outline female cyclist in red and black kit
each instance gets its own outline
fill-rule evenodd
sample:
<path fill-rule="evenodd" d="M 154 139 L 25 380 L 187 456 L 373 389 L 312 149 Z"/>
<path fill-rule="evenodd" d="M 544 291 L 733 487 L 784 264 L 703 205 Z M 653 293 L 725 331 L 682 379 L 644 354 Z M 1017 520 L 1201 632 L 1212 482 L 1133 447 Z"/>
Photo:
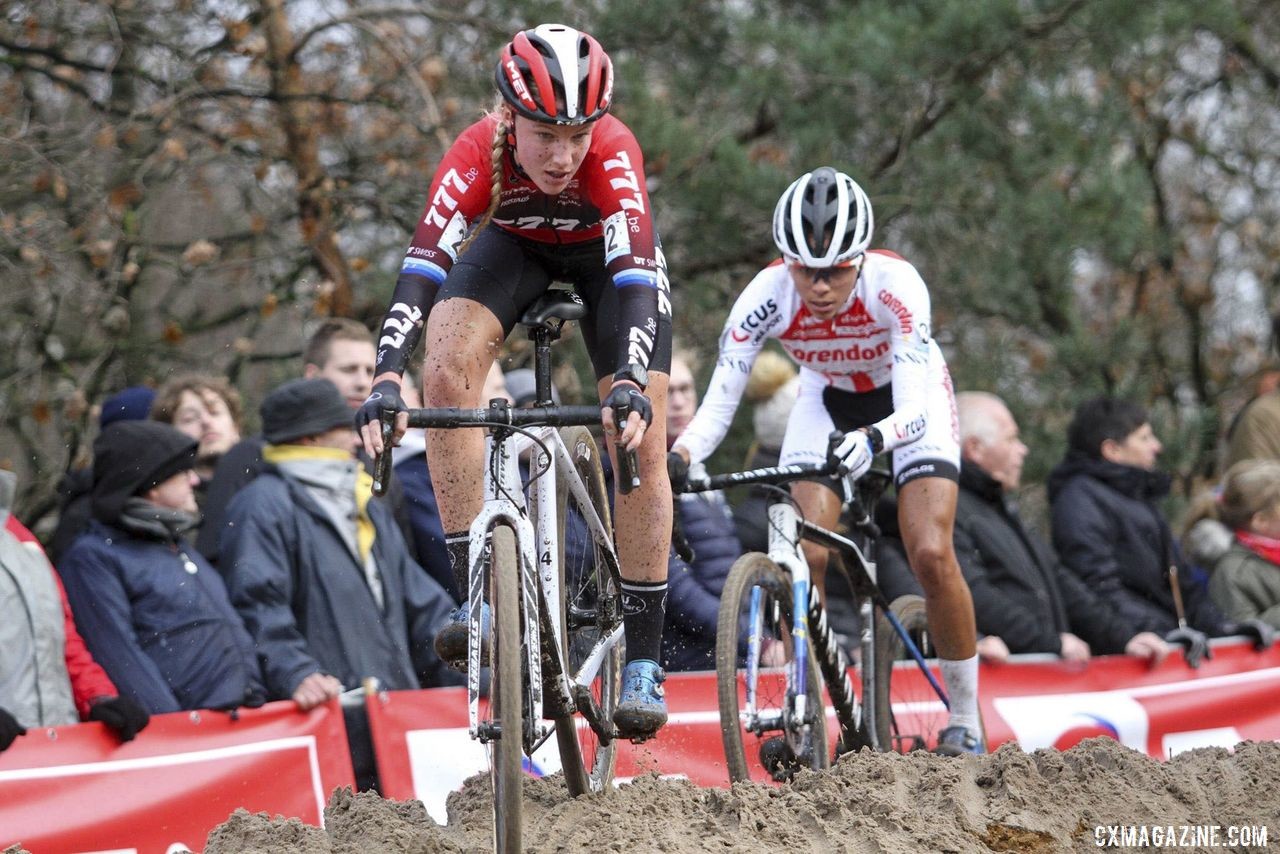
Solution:
<path fill-rule="evenodd" d="M 373 393 L 356 418 L 368 453 L 382 451 L 377 415 L 383 408 L 404 409 L 399 390 L 402 374 L 425 328 L 424 396 L 427 406 L 478 407 L 484 379 L 501 345 L 527 306 L 555 280 L 571 283 L 590 309 L 581 327 L 598 382 L 605 432 L 639 454 L 641 487 L 616 499 L 616 538 L 622 564 L 627 662 L 615 721 L 624 737 L 647 738 L 667 720 L 658 661 L 665 606 L 671 503 L 665 460 L 665 409 L 670 357 L 670 299 L 645 183 L 642 154 L 629 128 L 609 114 L 613 81 L 611 61 L 592 36 L 562 25 L 544 25 L 518 33 L 502 52 L 495 74 L 502 104 L 460 135 L 437 169 L 424 212 L 402 266 L 381 334 Z M 467 530 L 482 506 L 483 438 L 479 430 L 427 431 L 427 452 L 455 577 L 466 590 Z M 466 625 L 461 608 L 436 638 L 437 651 L 448 661 L 465 659 Z M 632 412 L 625 424 L 614 426 L 613 406 L 626 403 Z"/>

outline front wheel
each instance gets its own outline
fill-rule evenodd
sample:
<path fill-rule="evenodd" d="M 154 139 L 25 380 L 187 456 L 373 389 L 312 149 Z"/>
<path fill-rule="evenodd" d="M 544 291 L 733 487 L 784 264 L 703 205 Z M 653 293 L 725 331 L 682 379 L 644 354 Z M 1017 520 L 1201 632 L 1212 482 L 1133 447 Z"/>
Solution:
<path fill-rule="evenodd" d="M 878 614 L 876 632 L 876 736 L 881 750 L 901 752 L 932 749 L 936 745 L 938 735 L 948 724 L 949 712 L 898 634 L 882 614 Z M 889 608 L 926 659 L 936 658 L 927 622 L 924 599 L 916 595 L 905 595 L 893 600 Z"/>
<path fill-rule="evenodd" d="M 514 530 L 504 525 L 497 525 L 492 531 L 491 604 L 491 662 L 490 707 L 491 723 L 497 726 L 496 737 L 489 741 L 489 756 L 493 795 L 495 852 L 515 854 L 521 850 L 522 814 L 523 694 L 521 657 L 520 568 Z"/>
<path fill-rule="evenodd" d="M 562 480 L 559 484 L 557 511 L 561 557 L 560 562 L 562 654 L 571 679 L 582 668 L 599 639 L 608 636 L 621 618 L 621 594 L 612 537 L 610 506 L 601 465 L 599 448 L 585 427 L 564 428 L 560 435 L 586 492 L 586 504 Z M 603 791 L 612 780 L 616 759 L 616 739 L 600 737 L 584 714 L 563 714 L 555 718 L 556 736 L 569 795 Z M 596 718 L 597 725 L 610 728 L 621 691 L 623 645 L 620 641 L 608 649 L 589 685 L 588 713 Z M 602 525 L 595 533 L 586 520 L 594 515 Z"/>
<path fill-rule="evenodd" d="M 721 598 L 717 629 L 716 658 L 718 698 L 727 769 L 731 782 L 750 780 L 763 781 L 788 779 L 797 768 L 825 769 L 830 765 L 821 677 L 811 644 L 808 648 L 805 694 L 805 720 L 794 720 L 790 676 L 797 641 L 792 631 L 793 601 L 789 576 L 772 560 L 762 553 L 750 553 L 740 558 L 730 569 Z M 760 634 L 756 660 L 747 663 L 748 639 L 754 628 Z M 754 694 L 754 709 L 748 702 Z"/>

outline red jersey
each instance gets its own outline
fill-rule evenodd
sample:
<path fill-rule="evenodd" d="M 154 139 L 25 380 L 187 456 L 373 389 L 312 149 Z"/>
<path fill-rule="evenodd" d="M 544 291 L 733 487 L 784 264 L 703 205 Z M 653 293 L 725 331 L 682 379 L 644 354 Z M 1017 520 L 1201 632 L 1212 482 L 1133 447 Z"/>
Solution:
<path fill-rule="evenodd" d="M 511 148 L 504 153 L 501 195 L 492 223 L 526 239 L 551 244 L 577 243 L 604 237 L 604 262 L 617 288 L 635 284 L 657 288 L 657 268 L 652 214 L 646 188 L 641 151 L 631 131 L 619 120 L 607 114 L 595 123 L 588 152 L 567 188 L 555 197 L 544 193 L 518 169 Z M 400 274 L 420 275 L 440 285 L 456 259 L 456 249 L 470 225 L 486 211 L 491 201 L 491 149 L 497 119 L 488 115 L 463 132 L 443 158 L 432 183 L 426 207 L 404 260 Z"/>

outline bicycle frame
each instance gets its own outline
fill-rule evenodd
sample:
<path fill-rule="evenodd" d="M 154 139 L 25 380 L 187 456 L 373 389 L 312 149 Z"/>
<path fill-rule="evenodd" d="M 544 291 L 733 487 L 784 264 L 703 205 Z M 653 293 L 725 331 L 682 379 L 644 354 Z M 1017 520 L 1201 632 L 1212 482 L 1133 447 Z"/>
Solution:
<path fill-rule="evenodd" d="M 469 535 L 468 648 L 468 716 L 470 736 L 488 742 L 495 734 L 482 728 L 479 716 L 481 640 L 487 533 L 497 524 L 508 525 L 516 534 L 524 624 L 526 683 L 526 730 L 522 735 L 527 753 L 553 730 L 544 720 L 543 655 L 550 656 L 549 671 L 560 708 L 577 708 L 603 739 L 612 737 L 590 703 L 588 690 L 609 650 L 624 637 L 621 619 L 613 631 L 598 640 L 577 673 L 569 673 L 559 643 L 542 644 L 540 615 L 545 615 L 552 638 L 562 637 L 559 559 L 561 552 L 555 510 L 558 484 L 563 483 L 578 500 L 589 532 L 605 559 L 617 566 L 617 558 L 602 519 L 596 514 L 557 429 L 550 427 L 526 428 L 523 433 L 497 426 L 486 439 L 486 459 L 491 460 L 484 479 L 484 505 L 471 526 Z M 532 449 L 531 466 L 537 474 L 526 497 L 518 466 L 521 454 Z M 546 446 L 550 461 L 541 449 Z"/>
<path fill-rule="evenodd" d="M 949 706 L 945 692 L 929 669 L 921 652 L 894 614 L 878 587 L 874 556 L 849 539 L 802 519 L 789 498 L 769 505 L 768 557 L 788 574 L 792 589 L 792 630 L 795 648 L 787 670 L 786 706 L 779 720 L 761 718 L 757 705 L 758 663 L 763 624 L 762 591 L 757 587 L 751 593 L 748 614 L 749 619 L 744 727 L 757 734 L 781 730 L 790 737 L 797 731 L 789 722 L 806 720 L 807 708 L 809 640 L 812 644 L 840 726 L 842 747 L 850 750 L 864 743 L 876 750 L 889 750 L 893 745 L 880 743 L 877 714 L 888 713 L 865 699 L 876 696 L 877 606 L 911 655 L 944 705 Z M 800 544 L 804 539 L 825 547 L 842 557 L 857 599 L 861 625 L 859 634 L 861 702 L 850 679 L 848 658 L 831 629 Z M 800 464 L 718 475 L 688 484 L 686 491 L 693 492 L 756 483 L 782 483 L 806 476 L 829 476 L 834 470 L 834 460 L 825 465 Z M 858 517 L 854 526 L 874 538 L 878 531 L 851 484 L 845 483 L 845 501 Z"/>
<path fill-rule="evenodd" d="M 870 711 L 873 705 L 861 706 L 850 679 L 848 658 L 830 628 L 800 542 L 806 538 L 820 542 L 810 531 L 828 533 L 803 522 L 790 502 L 777 502 L 769 506 L 769 558 L 789 573 L 792 586 L 794 653 L 788 669 L 788 697 L 795 720 L 805 720 L 806 713 L 809 644 L 802 642 L 807 638 L 811 640 L 824 673 L 840 673 L 839 687 L 834 691 L 827 686 L 842 729 L 842 739 L 858 730 L 858 723 L 861 719 L 874 749 L 884 749 L 874 742 L 873 722 L 860 717 L 861 712 Z M 753 592 L 750 609 L 751 631 L 748 636 L 747 685 L 747 715 L 756 715 L 756 682 L 755 663 L 758 658 L 759 628 L 763 615 L 759 613 L 759 589 Z M 874 654 L 874 624 L 871 599 L 862 597 L 860 644 L 864 661 L 869 662 Z M 852 541 L 833 535 L 838 542 L 821 542 L 828 546 L 836 545 L 855 554 L 874 583 L 875 567 Z M 873 667 L 861 669 L 863 697 L 875 688 Z M 755 731 L 771 723 L 748 719 L 747 729 Z"/>

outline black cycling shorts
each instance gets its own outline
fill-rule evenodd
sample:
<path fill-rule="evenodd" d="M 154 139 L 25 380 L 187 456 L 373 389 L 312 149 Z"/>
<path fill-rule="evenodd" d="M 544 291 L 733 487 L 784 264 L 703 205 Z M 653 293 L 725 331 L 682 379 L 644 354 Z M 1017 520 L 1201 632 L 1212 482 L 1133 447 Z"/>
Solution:
<path fill-rule="evenodd" d="M 435 303 L 454 297 L 468 298 L 487 307 L 500 322 L 505 336 L 510 334 L 527 308 L 555 282 L 570 284 L 588 307 L 588 314 L 580 321 L 582 334 L 597 380 L 616 373 L 619 338 L 626 333 L 619 329 L 619 299 L 611 277 L 604 264 L 603 238 L 570 244 L 548 244 L 521 238 L 491 223 L 485 227 L 450 271 L 437 294 Z M 672 338 L 670 315 L 659 311 L 658 328 L 649 370 L 670 374 Z"/>
<path fill-rule="evenodd" d="M 830 418 L 834 427 L 844 433 L 874 424 L 890 416 L 894 410 L 892 386 L 888 385 L 866 392 L 852 392 L 828 386 L 822 390 L 822 407 Z M 937 477 L 958 482 L 959 468 L 942 447 L 935 447 L 926 435 L 910 446 L 904 446 L 894 452 L 894 484 L 899 491 L 907 482 L 924 477 Z M 843 494 L 837 478 L 824 478 L 816 481 L 827 486 L 838 494 Z M 903 459 L 910 450 L 910 459 Z"/>

